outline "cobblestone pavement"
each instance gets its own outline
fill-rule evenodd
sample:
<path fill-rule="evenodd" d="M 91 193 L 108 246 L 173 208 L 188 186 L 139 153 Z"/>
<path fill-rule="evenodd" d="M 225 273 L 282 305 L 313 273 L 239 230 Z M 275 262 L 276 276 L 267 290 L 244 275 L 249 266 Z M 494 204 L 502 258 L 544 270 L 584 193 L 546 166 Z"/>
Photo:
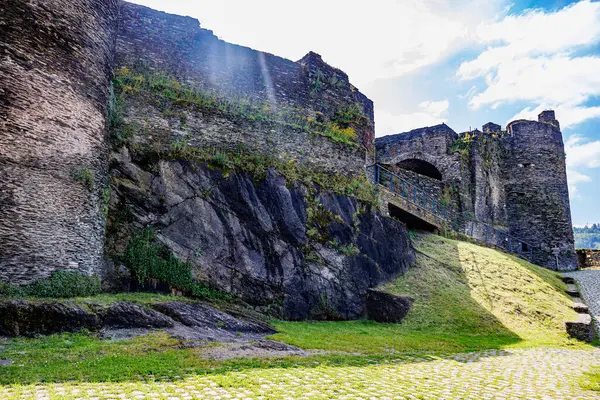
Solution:
<path fill-rule="evenodd" d="M 580 289 L 580 293 L 586 305 L 588 305 L 590 312 L 593 318 L 597 334 L 600 335 L 600 270 L 583 270 L 566 273 L 563 275 L 572 277 L 575 279 Z"/>
<path fill-rule="evenodd" d="M 344 367 L 322 366 L 282 369 L 256 369 L 217 375 L 197 376 L 171 382 L 149 382 L 61 384 L 9 387 L 0 386 L 0 399 L 163 399 L 173 400 L 202 399 L 478 399 L 600 399 L 600 392 L 585 391 L 579 386 L 580 379 L 589 366 L 600 361 L 600 350 L 530 349 L 526 350 L 492 350 L 481 352 L 460 354 L 448 357 L 419 358 L 359 367 Z"/>

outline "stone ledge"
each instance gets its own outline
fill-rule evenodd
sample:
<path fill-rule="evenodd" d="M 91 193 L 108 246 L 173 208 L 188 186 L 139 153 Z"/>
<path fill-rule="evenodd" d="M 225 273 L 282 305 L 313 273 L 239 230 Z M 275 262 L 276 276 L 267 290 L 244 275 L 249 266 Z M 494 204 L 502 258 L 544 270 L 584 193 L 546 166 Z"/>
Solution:
<path fill-rule="evenodd" d="M 567 333 L 573 338 L 587 342 L 592 342 L 594 338 L 594 331 L 592 323 L 592 317 L 588 314 L 579 314 L 579 317 L 577 321 L 567 321 L 565 325 Z"/>
<path fill-rule="evenodd" d="M 574 297 L 579 297 L 580 295 L 579 290 L 577 286 L 573 284 L 567 284 L 567 286 L 566 293 L 571 296 Z"/>
<path fill-rule="evenodd" d="M 265 323 L 259 324 L 229 315 L 206 304 L 175 302 L 154 304 L 148 307 L 128 302 L 117 302 L 109 306 L 95 303 L 78 304 L 68 301 L 38 301 L 15 300 L 11 301 L 0 301 L 0 335 L 9 337 L 45 335 L 66 332 L 76 332 L 84 330 L 95 331 L 111 329 L 148 329 L 171 328 L 190 328 L 196 331 L 208 332 L 216 337 L 233 333 L 243 332 L 257 334 L 266 334 L 275 333 L 274 329 Z"/>
<path fill-rule="evenodd" d="M 589 314 L 589 309 L 587 305 L 580 301 L 576 301 L 573 305 L 573 310 L 580 314 Z"/>

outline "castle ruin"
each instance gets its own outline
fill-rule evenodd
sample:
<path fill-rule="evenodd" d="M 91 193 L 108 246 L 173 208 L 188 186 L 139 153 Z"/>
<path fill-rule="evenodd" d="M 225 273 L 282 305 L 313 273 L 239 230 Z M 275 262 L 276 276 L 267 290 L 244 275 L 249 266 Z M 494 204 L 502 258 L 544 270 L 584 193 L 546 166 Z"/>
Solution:
<path fill-rule="evenodd" d="M 436 198 L 444 198 L 463 216 L 457 229 L 486 243 L 509 249 L 515 253 L 525 255 L 535 263 L 554 270 L 572 270 L 577 268 L 570 212 L 564 146 L 559 124 L 553 111 L 543 111 L 537 121 L 519 120 L 509 123 L 504 132 L 498 124 L 488 123 L 479 130 L 458 134 L 445 124 L 382 137 L 376 139 L 377 162 Z M 509 245 L 508 240 L 519 241 Z"/>
<path fill-rule="evenodd" d="M 406 270 L 415 259 L 405 226 L 382 215 L 356 193 L 364 189 L 370 165 L 382 165 L 472 218 L 530 243 L 516 253 L 530 252 L 535 262 L 552 269 L 576 269 L 562 138 L 554 112 L 542 112 L 539 121 L 514 121 L 503 132 L 498 124 L 486 124 L 481 131 L 458 134 L 444 124 L 374 139 L 373 103 L 351 84 L 346 73 L 325 63 L 319 55 L 311 52 L 296 62 L 220 40 L 193 18 L 177 16 L 116 0 L 6 0 L 0 10 L 0 281 L 25 285 L 64 269 L 109 278 L 121 268 L 111 252 L 122 252 L 132 230 L 150 226 L 156 230 L 160 241 L 193 266 L 196 277 L 262 305 L 280 301 L 291 318 L 306 318 L 315 304 L 348 318 L 359 315 L 364 291 Z M 273 164 L 292 171 L 284 179 L 273 172 Z M 238 171 L 242 163 L 249 163 L 255 178 Z M 200 153 L 220 168 L 206 168 L 200 161 Z M 470 227 L 475 238 L 487 239 L 487 232 Z M 235 154 L 253 154 L 251 161 Z"/>

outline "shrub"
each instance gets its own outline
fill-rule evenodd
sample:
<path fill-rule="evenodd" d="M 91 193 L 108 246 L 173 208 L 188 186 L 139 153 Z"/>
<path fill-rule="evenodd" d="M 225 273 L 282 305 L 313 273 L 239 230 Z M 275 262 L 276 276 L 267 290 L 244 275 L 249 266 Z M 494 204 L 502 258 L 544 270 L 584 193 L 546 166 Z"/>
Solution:
<path fill-rule="evenodd" d="M 2 281 L 0 281 L 0 297 L 23 297 L 25 296 L 24 292 L 22 288 L 18 286 L 8 284 Z"/>
<path fill-rule="evenodd" d="M 56 271 L 48 278 L 39 280 L 31 284 L 23 286 L 10 285 L 0 281 L 0 297 L 18 297 L 55 298 L 86 297 L 95 295 L 101 292 L 100 279 L 96 276 L 87 276 L 77 272 L 67 271 Z"/>
<path fill-rule="evenodd" d="M 32 284 L 25 287 L 26 294 L 31 297 L 49 297 L 54 298 L 77 297 L 84 297 L 96 295 L 101 292 L 100 279 L 96 276 L 87 276 L 76 272 L 64 271 L 57 271 L 49 278 L 40 280 Z"/>
<path fill-rule="evenodd" d="M 73 176 L 75 180 L 83 184 L 88 190 L 92 190 L 93 189 L 94 179 L 92 172 L 87 168 L 82 168 L 78 169 L 73 172 Z"/>
<path fill-rule="evenodd" d="M 222 300 L 232 300 L 230 295 L 210 288 L 205 284 L 194 279 L 191 270 L 191 266 L 175 257 L 168 248 L 157 241 L 154 230 L 147 228 L 133 235 L 123 258 L 124 263 L 130 270 L 134 278 L 141 284 L 147 283 L 151 279 L 156 279 L 193 296 L 205 299 Z"/>
<path fill-rule="evenodd" d="M 351 145 L 355 144 L 355 142 L 357 135 L 355 131 L 352 127 L 342 128 L 336 123 L 334 123 L 326 128 L 323 135 L 329 137 L 334 141 L 343 143 Z"/>

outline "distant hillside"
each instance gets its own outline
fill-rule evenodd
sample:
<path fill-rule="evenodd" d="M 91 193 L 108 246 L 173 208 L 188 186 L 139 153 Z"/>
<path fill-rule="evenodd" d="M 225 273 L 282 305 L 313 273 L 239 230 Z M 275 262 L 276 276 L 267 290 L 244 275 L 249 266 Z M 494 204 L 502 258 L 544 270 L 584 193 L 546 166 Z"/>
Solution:
<path fill-rule="evenodd" d="M 575 247 L 585 249 L 600 249 L 600 224 L 597 223 L 592 225 L 581 228 L 574 227 Z"/>

